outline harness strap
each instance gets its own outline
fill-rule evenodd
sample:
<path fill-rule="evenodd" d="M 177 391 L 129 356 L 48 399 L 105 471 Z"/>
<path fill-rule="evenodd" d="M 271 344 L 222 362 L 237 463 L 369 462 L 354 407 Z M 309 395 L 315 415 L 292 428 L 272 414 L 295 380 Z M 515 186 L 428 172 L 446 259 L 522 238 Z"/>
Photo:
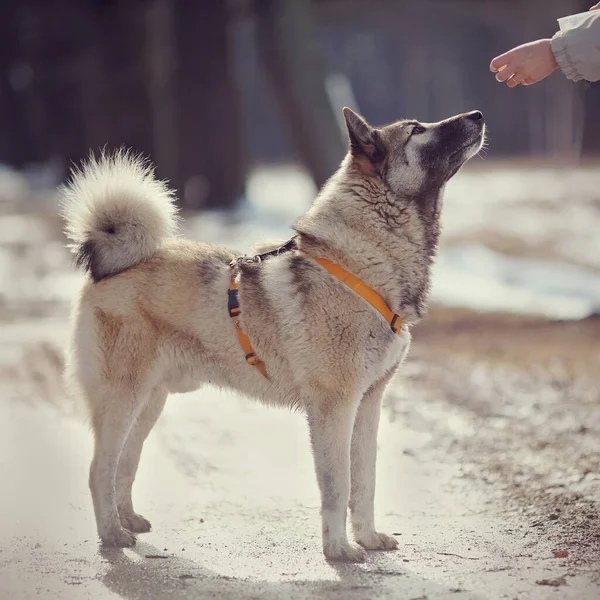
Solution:
<path fill-rule="evenodd" d="M 318 257 L 313 257 L 315 261 L 355 292 L 375 308 L 386 320 L 390 325 L 393 332 L 397 334 L 401 334 L 402 321 L 401 317 L 392 311 L 378 293 L 355 276 L 336 263 L 324 258 Z"/>
<path fill-rule="evenodd" d="M 401 317 L 389 308 L 382 297 L 374 290 L 338 264 L 322 257 L 312 257 L 320 265 L 361 297 L 378 311 L 390 325 L 392 331 L 397 334 L 401 334 L 402 321 Z M 256 367 L 264 377 L 268 378 L 265 364 L 256 354 L 248 337 L 241 327 L 239 320 L 241 312 L 239 301 L 239 293 L 238 286 L 235 280 L 235 268 L 232 271 L 228 293 L 228 312 L 233 321 L 240 345 L 245 353 L 245 358 L 248 364 Z M 236 260 L 247 260 L 251 262 L 260 262 L 261 258 L 277 255 L 281 252 L 291 249 L 296 242 L 291 239 L 287 244 L 276 250 L 254 258 L 241 257 Z M 232 261 L 233 268 L 237 261 Z"/>
<path fill-rule="evenodd" d="M 245 358 L 248 364 L 256 367 L 263 376 L 267 378 L 266 366 L 255 353 L 249 338 L 240 326 L 239 319 L 241 312 L 238 295 L 239 293 L 238 286 L 235 280 L 235 272 L 233 272 L 230 280 L 230 284 L 228 292 L 228 312 L 233 321 L 239 342 L 245 354 Z"/>

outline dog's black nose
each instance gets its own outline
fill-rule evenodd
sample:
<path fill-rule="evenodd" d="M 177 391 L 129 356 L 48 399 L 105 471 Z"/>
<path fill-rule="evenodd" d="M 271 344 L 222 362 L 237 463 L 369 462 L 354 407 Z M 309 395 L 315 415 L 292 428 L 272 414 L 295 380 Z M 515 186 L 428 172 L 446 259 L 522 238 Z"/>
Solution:
<path fill-rule="evenodd" d="M 482 112 L 478 110 L 474 111 L 472 111 L 466 114 L 467 118 L 474 120 L 480 120 L 484 117 L 483 116 Z"/>

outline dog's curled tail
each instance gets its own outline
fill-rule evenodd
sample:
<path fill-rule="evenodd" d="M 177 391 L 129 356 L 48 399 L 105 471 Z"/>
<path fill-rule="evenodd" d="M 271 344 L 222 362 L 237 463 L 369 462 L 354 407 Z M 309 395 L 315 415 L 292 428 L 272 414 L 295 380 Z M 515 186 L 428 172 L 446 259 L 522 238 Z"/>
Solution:
<path fill-rule="evenodd" d="M 126 270 L 151 257 L 164 239 L 172 237 L 176 234 L 177 218 L 173 193 L 164 182 L 157 180 L 154 175 L 154 168 L 148 161 L 125 150 L 121 150 L 111 154 L 101 154 L 99 159 L 92 155 L 81 167 L 73 170 L 69 181 L 61 189 L 61 212 L 66 224 L 65 229 L 77 265 L 89 273 L 94 282 Z"/>

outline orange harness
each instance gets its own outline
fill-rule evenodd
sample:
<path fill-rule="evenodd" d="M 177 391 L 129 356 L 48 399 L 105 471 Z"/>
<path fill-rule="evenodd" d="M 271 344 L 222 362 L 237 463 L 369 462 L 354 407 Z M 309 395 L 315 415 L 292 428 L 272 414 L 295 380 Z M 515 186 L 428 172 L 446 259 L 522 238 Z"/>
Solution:
<path fill-rule="evenodd" d="M 338 264 L 321 257 L 312 257 L 318 263 L 372 306 L 385 318 L 394 333 L 400 334 L 402 325 L 402 318 L 392 311 L 378 293 L 358 278 L 346 270 Z M 245 354 L 246 361 L 252 366 L 256 367 L 264 377 L 268 378 L 265 364 L 255 353 L 249 338 L 240 326 L 239 319 L 241 313 L 238 296 L 238 286 L 235 280 L 235 272 L 232 272 L 228 294 L 228 308 L 229 314 L 233 321 L 240 344 Z M 260 257 L 247 259 L 251 261 L 260 262 Z M 237 263 L 233 260 L 232 267 Z"/>
<path fill-rule="evenodd" d="M 246 361 L 251 365 L 256 367 L 264 377 L 267 377 L 266 368 L 265 364 L 259 358 L 254 351 L 249 338 L 245 332 L 243 331 L 239 322 L 239 317 L 241 313 L 238 296 L 238 286 L 235 280 L 235 271 L 231 276 L 228 294 L 228 307 L 229 315 L 232 319 L 235 327 L 239 342 L 245 354 Z"/>

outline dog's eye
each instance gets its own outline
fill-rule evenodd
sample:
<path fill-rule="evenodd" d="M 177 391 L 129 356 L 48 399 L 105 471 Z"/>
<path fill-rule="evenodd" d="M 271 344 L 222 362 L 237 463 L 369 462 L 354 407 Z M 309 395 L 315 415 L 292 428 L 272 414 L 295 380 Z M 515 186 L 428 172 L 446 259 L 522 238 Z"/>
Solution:
<path fill-rule="evenodd" d="M 426 131 L 425 127 L 424 127 L 420 125 L 415 125 L 413 128 L 412 133 L 413 135 L 420 134 L 424 133 Z"/>

